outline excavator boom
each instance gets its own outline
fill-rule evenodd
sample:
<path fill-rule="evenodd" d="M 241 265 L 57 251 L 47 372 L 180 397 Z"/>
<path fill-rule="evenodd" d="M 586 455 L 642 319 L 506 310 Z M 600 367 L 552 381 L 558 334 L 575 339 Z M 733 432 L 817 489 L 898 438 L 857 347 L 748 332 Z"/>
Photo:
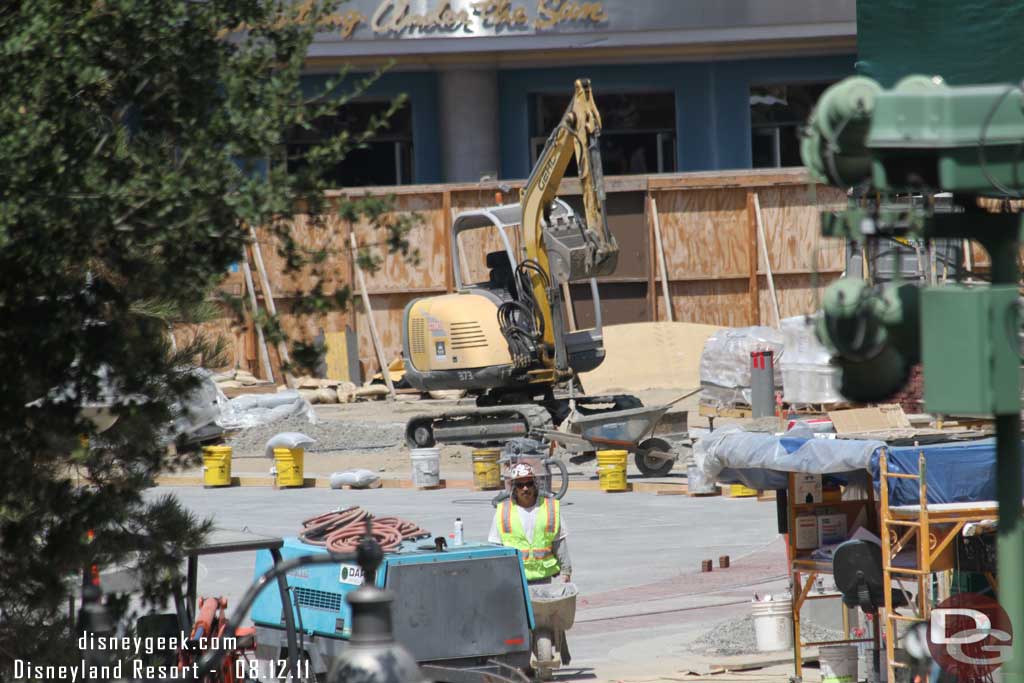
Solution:
<path fill-rule="evenodd" d="M 589 79 L 575 80 L 573 96 L 562 118 L 550 135 L 521 195 L 523 236 L 527 259 L 536 263 L 540 272 L 530 272 L 530 278 L 535 299 L 543 317 L 543 342 L 553 347 L 556 343 L 558 321 L 553 319 L 549 289 L 562 283 L 611 274 L 617 266 L 618 244 L 608 228 L 605 211 L 605 194 L 599 145 L 601 118 L 594 100 Z M 572 156 L 576 157 L 586 222 L 581 222 L 575 214 L 564 220 L 551 220 L 551 207 Z"/>

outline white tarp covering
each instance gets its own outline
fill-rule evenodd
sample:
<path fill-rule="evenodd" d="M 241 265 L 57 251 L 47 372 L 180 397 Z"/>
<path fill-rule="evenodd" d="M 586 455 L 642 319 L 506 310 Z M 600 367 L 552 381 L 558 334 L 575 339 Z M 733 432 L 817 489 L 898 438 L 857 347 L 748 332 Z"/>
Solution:
<path fill-rule="evenodd" d="M 835 474 L 868 470 L 875 450 L 886 445 L 880 441 L 812 438 L 810 432 L 789 433 L 781 436 L 767 433 L 743 431 L 737 428 L 725 427 L 714 431 L 694 444 L 693 455 L 697 465 L 708 481 L 725 480 L 742 480 L 746 485 L 761 489 L 778 489 L 786 486 L 784 473 Z"/>
<path fill-rule="evenodd" d="M 820 342 L 815 335 L 812 318 L 805 316 L 797 316 L 781 320 L 781 328 L 784 339 L 784 357 L 776 366 L 781 369 L 782 376 L 783 400 L 792 404 L 836 403 L 844 400 L 838 390 L 840 381 L 839 368 L 830 364 L 831 353 Z"/>
<path fill-rule="evenodd" d="M 270 394 L 244 394 L 229 401 L 227 405 L 222 407 L 221 415 L 217 422 L 222 427 L 229 430 L 244 429 L 274 422 L 293 416 L 304 416 L 310 424 L 316 424 L 318 420 L 310 403 L 294 390 L 288 390 Z"/>
<path fill-rule="evenodd" d="M 784 339 L 780 331 L 770 327 L 759 326 L 753 327 L 721 329 L 706 340 L 700 360 L 700 381 L 702 389 L 701 399 L 720 408 L 741 403 L 750 404 L 751 352 L 770 351 L 774 352 L 774 379 L 776 387 L 782 387 L 782 377 L 780 363 L 783 357 Z"/>

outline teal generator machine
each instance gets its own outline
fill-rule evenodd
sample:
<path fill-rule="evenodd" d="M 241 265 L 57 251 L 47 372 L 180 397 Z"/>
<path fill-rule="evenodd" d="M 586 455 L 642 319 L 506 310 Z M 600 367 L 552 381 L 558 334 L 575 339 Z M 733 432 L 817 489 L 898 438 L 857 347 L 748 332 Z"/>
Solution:
<path fill-rule="evenodd" d="M 533 618 L 525 576 L 516 549 L 484 544 L 470 544 L 439 550 L 433 545 L 406 541 L 394 552 L 385 553 L 375 584 L 393 593 L 392 616 L 394 635 L 434 680 L 457 682 L 478 680 L 509 667 L 524 669 L 530 665 Z M 363 584 L 361 568 L 354 564 L 308 566 L 288 574 L 287 581 L 298 634 L 298 648 L 308 657 L 310 673 L 325 674 L 347 644 L 351 623 L 346 594 Z M 256 627 L 257 656 L 262 659 L 284 659 L 288 650 L 284 614 L 279 591 L 264 590 L 253 606 L 251 615 Z M 284 559 L 325 552 L 324 547 L 311 545 L 288 537 L 280 551 Z M 254 575 L 258 577 L 274 564 L 269 551 L 258 551 Z"/>

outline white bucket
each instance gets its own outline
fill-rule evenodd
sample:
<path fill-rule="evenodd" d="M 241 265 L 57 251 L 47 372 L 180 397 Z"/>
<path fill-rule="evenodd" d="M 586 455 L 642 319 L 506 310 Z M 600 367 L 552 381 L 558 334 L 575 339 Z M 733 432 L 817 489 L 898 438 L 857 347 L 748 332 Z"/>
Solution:
<path fill-rule="evenodd" d="M 413 449 L 411 453 L 412 471 L 412 484 L 416 487 L 434 487 L 440 484 L 439 468 L 440 452 L 439 447 Z"/>
<path fill-rule="evenodd" d="M 858 670 L 858 651 L 855 645 L 828 645 L 819 647 L 819 660 L 822 683 L 856 683 Z"/>
<path fill-rule="evenodd" d="M 793 640 L 792 600 L 788 597 L 771 600 L 752 601 L 752 614 L 754 625 L 757 649 L 760 652 L 771 652 L 792 649 Z"/>

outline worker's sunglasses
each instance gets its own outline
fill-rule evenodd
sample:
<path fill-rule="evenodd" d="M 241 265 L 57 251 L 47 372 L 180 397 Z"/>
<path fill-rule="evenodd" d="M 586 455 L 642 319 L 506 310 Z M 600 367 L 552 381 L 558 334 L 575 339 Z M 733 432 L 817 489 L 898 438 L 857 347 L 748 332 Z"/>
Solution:
<path fill-rule="evenodd" d="M 536 488 L 535 481 L 529 480 L 527 481 L 520 481 L 514 482 L 514 488 L 525 488 L 529 489 Z"/>

